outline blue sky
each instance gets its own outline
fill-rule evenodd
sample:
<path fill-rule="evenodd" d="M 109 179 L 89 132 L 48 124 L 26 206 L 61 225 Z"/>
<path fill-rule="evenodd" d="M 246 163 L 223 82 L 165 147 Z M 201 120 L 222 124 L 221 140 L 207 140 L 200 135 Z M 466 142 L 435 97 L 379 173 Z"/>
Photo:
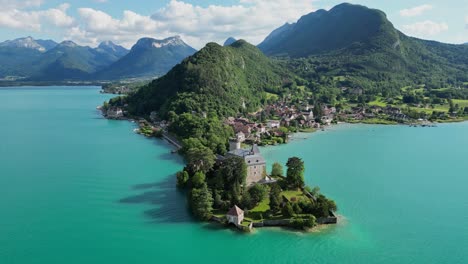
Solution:
<path fill-rule="evenodd" d="M 110 40 L 130 48 L 140 37 L 163 38 L 179 34 L 188 44 L 200 49 L 209 41 L 221 42 L 229 36 L 245 39 L 257 45 L 271 31 L 286 22 L 295 22 L 300 16 L 319 9 L 329 9 L 343 1 L 327 0 L 167 0 L 160 1 L 134 0 L 128 1 L 119 0 L 0 0 L 0 41 L 31 35 L 36 38 L 49 38 L 59 41 L 69 39 L 83 45 L 96 46 L 100 41 Z M 461 43 L 468 42 L 468 0 L 390 0 L 354 0 L 349 2 L 383 10 L 398 29 L 411 36 L 451 43 Z"/>

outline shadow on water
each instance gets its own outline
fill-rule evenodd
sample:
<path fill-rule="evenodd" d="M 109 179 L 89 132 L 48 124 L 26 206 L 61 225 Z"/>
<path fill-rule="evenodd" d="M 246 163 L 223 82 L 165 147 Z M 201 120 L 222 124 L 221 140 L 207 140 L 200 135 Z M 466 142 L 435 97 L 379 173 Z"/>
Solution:
<path fill-rule="evenodd" d="M 151 223 L 185 223 L 194 221 L 189 211 L 186 200 L 185 194 L 177 189 L 175 176 L 171 176 L 160 182 L 139 184 L 132 187 L 132 189 L 141 193 L 121 199 L 119 202 L 125 204 L 145 204 L 154 206 L 154 208 L 144 211 L 145 217 L 149 218 Z"/>

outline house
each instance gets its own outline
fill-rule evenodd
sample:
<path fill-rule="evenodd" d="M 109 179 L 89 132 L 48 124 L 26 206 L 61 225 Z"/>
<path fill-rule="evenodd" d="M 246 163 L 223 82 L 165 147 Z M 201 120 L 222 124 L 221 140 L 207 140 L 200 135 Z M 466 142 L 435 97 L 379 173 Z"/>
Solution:
<path fill-rule="evenodd" d="M 274 128 L 279 128 L 280 126 L 280 121 L 272 120 L 271 120 L 267 122 L 267 127 L 271 129 Z"/>
<path fill-rule="evenodd" d="M 233 205 L 235 206 L 231 208 L 226 215 L 227 220 L 230 225 L 231 223 L 239 227 L 244 219 L 244 211 L 240 209 L 237 205 Z"/>
<path fill-rule="evenodd" d="M 246 184 L 251 185 L 260 181 L 264 179 L 266 175 L 266 161 L 260 153 L 260 151 L 257 145 L 253 145 L 251 149 L 241 149 L 241 143 L 238 138 L 230 140 L 230 150 L 227 154 L 227 156 L 235 156 L 242 157 L 246 163 L 247 169 Z"/>
<path fill-rule="evenodd" d="M 259 124 L 257 127 L 258 134 L 259 133 L 261 134 L 266 133 L 266 128 L 263 124 Z"/>
<path fill-rule="evenodd" d="M 106 111 L 106 114 L 107 118 L 113 119 L 117 119 L 123 117 L 124 115 L 123 110 L 120 108 L 116 107 L 112 107 Z"/>
<path fill-rule="evenodd" d="M 305 112 L 307 111 L 303 112 L 302 113 L 303 119 L 307 121 L 311 121 L 314 120 L 314 116 L 313 111 Z"/>

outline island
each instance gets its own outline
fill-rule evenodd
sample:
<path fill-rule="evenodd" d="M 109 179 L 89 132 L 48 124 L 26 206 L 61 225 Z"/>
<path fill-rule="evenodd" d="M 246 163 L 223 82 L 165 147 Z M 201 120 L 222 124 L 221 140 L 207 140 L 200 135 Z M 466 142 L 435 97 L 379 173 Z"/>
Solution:
<path fill-rule="evenodd" d="M 276 226 L 288 227 L 296 229 L 307 230 L 319 224 L 337 224 L 337 218 L 334 213 L 337 209 L 335 202 L 320 194 L 318 187 L 312 188 L 305 185 L 304 178 L 305 165 L 299 157 L 293 157 L 288 160 L 286 173 L 284 176 L 282 164 L 274 163 L 271 173 L 267 173 L 266 162 L 261 154 L 258 146 L 254 145 L 248 148 L 241 148 L 241 138 L 237 137 L 231 141 L 231 149 L 225 156 L 215 155 L 206 150 L 192 149 L 186 154 L 187 166 L 177 174 L 177 186 L 187 192 L 189 204 L 194 215 L 203 220 L 213 220 L 227 225 L 231 224 L 244 231 L 251 231 L 253 227 Z"/>

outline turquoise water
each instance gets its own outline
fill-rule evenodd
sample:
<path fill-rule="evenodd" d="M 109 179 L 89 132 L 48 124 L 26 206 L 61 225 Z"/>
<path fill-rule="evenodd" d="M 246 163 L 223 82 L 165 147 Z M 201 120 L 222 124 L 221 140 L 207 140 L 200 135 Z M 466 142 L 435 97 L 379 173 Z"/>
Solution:
<path fill-rule="evenodd" d="M 170 153 L 171 147 L 162 141 L 147 139 L 132 133 L 133 123 L 102 119 L 95 107 L 110 96 L 98 94 L 99 88 L 58 87 L 0 89 L 0 263 L 182 263 L 404 263 L 468 263 L 468 161 L 468 123 L 440 125 L 436 128 L 413 128 L 401 126 L 338 126 L 329 131 L 308 135 L 298 135 L 291 144 L 262 150 L 269 162 L 278 160 L 284 163 L 289 156 L 298 155 L 306 161 L 307 183 L 320 186 L 323 192 L 337 201 L 343 218 L 339 225 L 309 234 L 282 231 L 278 229 L 263 229 L 249 235 L 221 229 L 214 225 L 194 222 L 187 211 L 184 196 L 176 190 L 173 174 L 183 166 L 181 159 Z"/>

